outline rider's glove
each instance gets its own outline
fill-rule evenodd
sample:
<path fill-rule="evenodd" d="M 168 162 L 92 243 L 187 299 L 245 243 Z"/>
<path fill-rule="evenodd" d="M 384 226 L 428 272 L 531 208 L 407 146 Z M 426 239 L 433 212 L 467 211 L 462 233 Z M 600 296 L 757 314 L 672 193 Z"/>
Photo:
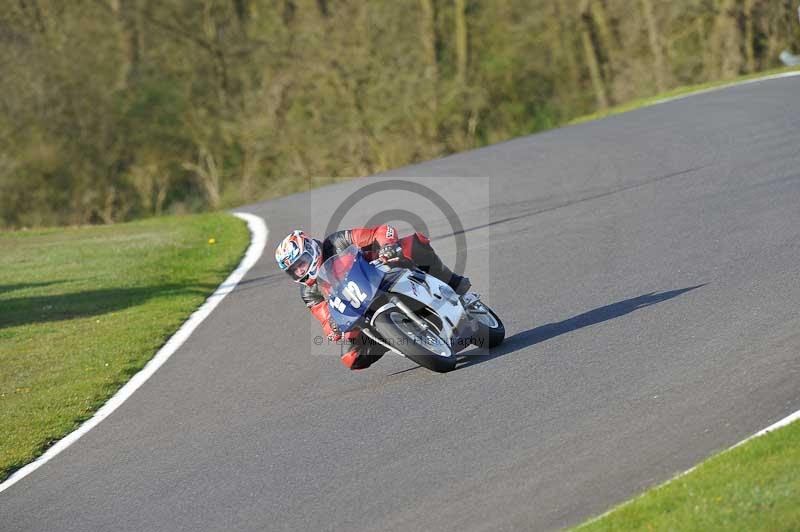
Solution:
<path fill-rule="evenodd" d="M 398 262 L 403 257 L 402 248 L 399 244 L 386 244 L 379 250 L 378 254 L 378 258 L 385 264 Z"/>
<path fill-rule="evenodd" d="M 356 338 L 358 338 L 360 331 L 358 330 L 353 330 L 343 333 L 338 330 L 330 333 L 328 336 L 329 341 L 338 343 L 341 342 L 345 344 L 352 344 Z"/>
<path fill-rule="evenodd" d="M 340 341 L 343 337 L 341 331 L 335 321 L 330 318 L 329 323 L 331 328 L 331 332 L 327 336 L 328 342 L 336 342 Z"/>

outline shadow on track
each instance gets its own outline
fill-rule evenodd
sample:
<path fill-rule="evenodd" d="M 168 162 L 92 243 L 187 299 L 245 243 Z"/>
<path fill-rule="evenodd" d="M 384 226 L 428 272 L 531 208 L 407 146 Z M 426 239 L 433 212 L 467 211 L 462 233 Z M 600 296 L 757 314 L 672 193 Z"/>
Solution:
<path fill-rule="evenodd" d="M 473 354 L 463 356 L 460 365 L 455 369 L 461 369 L 488 361 L 579 329 L 623 316 L 639 309 L 671 299 L 706 285 L 705 284 L 664 292 L 653 292 L 597 308 L 559 322 L 542 325 L 516 334 L 508 338 L 497 348 L 489 351 L 483 350 L 477 351 Z"/>

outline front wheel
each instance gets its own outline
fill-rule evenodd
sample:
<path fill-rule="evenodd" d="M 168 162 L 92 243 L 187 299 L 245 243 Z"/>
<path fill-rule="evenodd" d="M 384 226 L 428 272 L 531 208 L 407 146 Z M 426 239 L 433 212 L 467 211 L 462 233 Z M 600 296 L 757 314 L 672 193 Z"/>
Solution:
<path fill-rule="evenodd" d="M 372 327 L 382 336 L 384 340 L 407 357 L 422 366 L 433 371 L 441 373 L 453 370 L 456 364 L 456 358 L 451 348 L 439 335 L 438 331 L 432 323 L 428 322 L 428 329 L 424 330 L 399 309 L 391 309 L 382 313 L 375 318 Z"/>

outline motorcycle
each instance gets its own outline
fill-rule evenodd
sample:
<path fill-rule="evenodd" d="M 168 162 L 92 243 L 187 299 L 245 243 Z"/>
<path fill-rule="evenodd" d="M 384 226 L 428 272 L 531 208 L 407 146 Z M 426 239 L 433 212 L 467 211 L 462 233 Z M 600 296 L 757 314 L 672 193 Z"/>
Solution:
<path fill-rule="evenodd" d="M 500 318 L 473 293 L 460 297 L 450 286 L 410 264 L 390 266 L 378 260 L 368 261 L 358 246 L 353 245 L 323 262 L 317 279 L 327 299 L 331 316 L 343 334 L 358 329 L 372 340 L 432 371 L 447 372 L 456 367 L 456 354 L 471 345 L 488 348 L 498 347 L 505 338 L 505 328 Z"/>

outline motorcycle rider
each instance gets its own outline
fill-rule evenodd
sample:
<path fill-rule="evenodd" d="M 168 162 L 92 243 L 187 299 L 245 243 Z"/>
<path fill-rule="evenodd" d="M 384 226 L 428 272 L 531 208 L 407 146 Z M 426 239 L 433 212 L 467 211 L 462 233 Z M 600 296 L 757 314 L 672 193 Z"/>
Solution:
<path fill-rule="evenodd" d="M 328 304 L 315 279 L 324 261 L 354 244 L 360 248 L 368 261 L 378 259 L 385 263 L 395 263 L 403 259 L 410 260 L 423 271 L 445 282 L 460 295 L 466 294 L 471 284 L 468 278 L 454 273 L 443 263 L 430 245 L 430 239 L 418 232 L 399 239 L 395 228 L 387 224 L 374 227 L 361 227 L 334 232 L 321 242 L 312 238 L 301 230 L 294 230 L 282 240 L 275 250 L 275 258 L 280 268 L 288 274 L 293 281 L 301 284 L 301 297 L 313 315 L 320 323 L 329 341 L 346 341 L 350 349 L 340 357 L 343 364 L 353 370 L 367 368 L 385 354 L 387 349 L 356 330 L 343 335 L 331 317 Z"/>

